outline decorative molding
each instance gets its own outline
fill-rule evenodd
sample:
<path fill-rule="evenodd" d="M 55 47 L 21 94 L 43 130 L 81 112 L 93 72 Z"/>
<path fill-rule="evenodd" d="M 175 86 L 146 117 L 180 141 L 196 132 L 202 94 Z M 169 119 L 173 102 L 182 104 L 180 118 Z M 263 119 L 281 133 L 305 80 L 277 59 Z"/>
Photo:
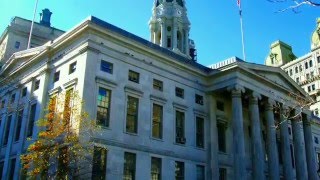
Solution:
<path fill-rule="evenodd" d="M 193 110 L 194 114 L 199 115 L 197 116 L 207 117 L 208 116 L 206 112 L 202 110 L 196 109 L 194 108 Z"/>
<path fill-rule="evenodd" d="M 153 94 L 151 94 L 150 97 L 151 100 L 158 102 L 162 104 L 165 104 L 167 101 L 168 100 L 163 97 L 158 96 Z"/>
<path fill-rule="evenodd" d="M 126 85 L 124 88 L 125 92 L 136 95 L 137 96 L 142 97 L 144 93 L 144 92 L 139 89 L 137 89 L 137 88 Z"/>
<path fill-rule="evenodd" d="M 70 87 L 75 85 L 76 83 L 77 85 L 78 78 L 76 78 L 68 82 L 63 84 L 64 89 L 66 89 Z"/>
<path fill-rule="evenodd" d="M 52 94 L 56 94 L 62 91 L 62 89 L 59 85 L 57 88 L 52 89 L 48 91 L 49 96 L 54 95 Z"/>
<path fill-rule="evenodd" d="M 95 81 L 97 82 L 95 83 L 101 84 L 105 86 L 107 86 L 111 88 L 115 88 L 117 85 L 118 84 L 114 81 L 104 78 L 100 76 L 96 76 Z"/>
<path fill-rule="evenodd" d="M 173 101 L 173 106 L 174 108 L 186 111 L 188 108 L 188 106 L 174 102 Z"/>

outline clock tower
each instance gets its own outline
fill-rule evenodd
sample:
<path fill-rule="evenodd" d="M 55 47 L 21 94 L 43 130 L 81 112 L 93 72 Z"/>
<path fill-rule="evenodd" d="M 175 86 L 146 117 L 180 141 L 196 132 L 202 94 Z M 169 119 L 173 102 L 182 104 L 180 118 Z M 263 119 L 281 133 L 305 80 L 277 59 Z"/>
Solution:
<path fill-rule="evenodd" d="M 189 39 L 190 23 L 187 16 L 187 10 L 185 4 L 185 0 L 155 0 L 154 5 L 152 11 L 152 16 L 149 22 L 150 31 L 151 35 L 151 42 L 159 45 L 162 47 L 170 49 L 179 54 L 184 55 L 191 58 L 190 53 Z"/>

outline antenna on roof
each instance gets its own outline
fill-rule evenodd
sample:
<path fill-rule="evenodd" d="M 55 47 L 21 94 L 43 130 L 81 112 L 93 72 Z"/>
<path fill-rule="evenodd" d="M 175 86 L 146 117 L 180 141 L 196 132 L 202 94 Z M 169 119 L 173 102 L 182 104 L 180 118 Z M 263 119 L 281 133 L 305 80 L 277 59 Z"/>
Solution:
<path fill-rule="evenodd" d="M 29 37 L 27 48 L 28 50 L 30 47 L 32 34 L 34 22 L 35 20 L 36 11 L 37 11 L 38 0 L 36 0 L 36 4 L 35 5 L 33 19 L 31 25 Z"/>

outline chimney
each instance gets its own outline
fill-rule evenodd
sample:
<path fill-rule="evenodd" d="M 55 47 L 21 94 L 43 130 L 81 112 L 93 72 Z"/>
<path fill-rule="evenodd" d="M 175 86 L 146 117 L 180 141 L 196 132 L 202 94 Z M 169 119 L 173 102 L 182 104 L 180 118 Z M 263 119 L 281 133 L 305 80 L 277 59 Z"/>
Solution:
<path fill-rule="evenodd" d="M 46 8 L 47 9 L 43 9 L 42 12 L 41 14 L 40 12 L 40 24 L 46 26 L 50 27 L 51 25 L 50 21 L 52 13 L 51 11 L 50 13 L 50 10 Z"/>

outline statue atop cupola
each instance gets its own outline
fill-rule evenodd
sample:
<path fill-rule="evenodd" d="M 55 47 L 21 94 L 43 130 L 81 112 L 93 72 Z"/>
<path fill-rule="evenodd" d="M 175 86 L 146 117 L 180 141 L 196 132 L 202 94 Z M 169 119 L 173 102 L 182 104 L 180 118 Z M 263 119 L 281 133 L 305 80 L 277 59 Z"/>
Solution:
<path fill-rule="evenodd" d="M 185 55 L 190 58 L 191 57 L 190 53 L 189 38 L 190 24 L 189 20 L 187 16 L 187 10 L 185 4 L 185 0 L 155 0 L 153 10 L 152 16 L 149 22 L 150 31 L 151 35 L 151 42 L 152 42 L 166 48 L 170 49 L 179 54 Z"/>

